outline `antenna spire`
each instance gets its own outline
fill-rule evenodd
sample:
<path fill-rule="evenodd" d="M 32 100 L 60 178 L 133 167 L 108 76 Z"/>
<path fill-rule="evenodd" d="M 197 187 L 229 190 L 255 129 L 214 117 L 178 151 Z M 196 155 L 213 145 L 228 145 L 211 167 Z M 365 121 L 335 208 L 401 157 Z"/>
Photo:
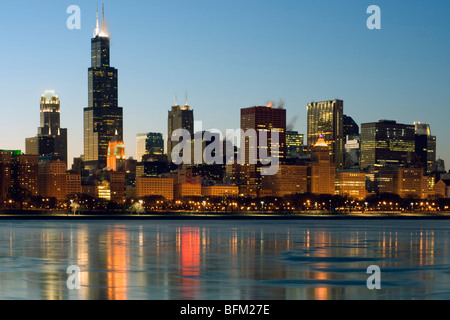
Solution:
<path fill-rule="evenodd" d="M 177 97 L 175 93 L 174 98 L 174 106 L 178 106 L 177 101 Z"/>
<path fill-rule="evenodd" d="M 102 22 L 103 24 L 105 19 L 104 18 L 104 3 L 102 3 Z"/>
<path fill-rule="evenodd" d="M 94 30 L 94 38 L 98 35 L 100 30 L 99 25 L 99 13 L 98 4 L 97 2 L 97 6 L 96 21 L 96 26 Z"/>
<path fill-rule="evenodd" d="M 188 103 L 188 95 L 186 91 L 185 96 L 185 106 L 189 106 Z"/>

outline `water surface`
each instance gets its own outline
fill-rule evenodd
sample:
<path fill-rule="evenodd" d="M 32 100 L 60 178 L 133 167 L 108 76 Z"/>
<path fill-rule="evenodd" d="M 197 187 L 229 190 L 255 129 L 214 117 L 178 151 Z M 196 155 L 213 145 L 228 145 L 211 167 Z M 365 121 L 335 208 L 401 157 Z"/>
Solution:
<path fill-rule="evenodd" d="M 196 299 L 256 300 L 317 299 L 450 299 L 450 270 L 448 236 L 450 221 L 412 220 L 340 220 L 317 220 L 255 221 L 81 221 L 0 221 L 0 299 Z M 366 272 L 369 265 L 378 265 L 381 269 L 381 290 L 369 290 L 365 284 L 369 276 Z M 71 265 L 79 265 L 81 289 L 69 290 L 66 283 L 68 278 L 67 269 Z"/>

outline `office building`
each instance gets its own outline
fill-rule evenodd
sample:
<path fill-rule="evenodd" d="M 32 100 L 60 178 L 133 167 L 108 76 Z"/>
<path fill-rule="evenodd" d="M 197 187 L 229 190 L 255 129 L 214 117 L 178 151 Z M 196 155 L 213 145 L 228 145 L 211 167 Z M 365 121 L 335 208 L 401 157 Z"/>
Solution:
<path fill-rule="evenodd" d="M 214 185 L 210 186 L 202 186 L 201 191 L 202 189 L 202 195 L 208 197 L 238 197 L 239 193 L 239 187 L 235 185 Z"/>
<path fill-rule="evenodd" d="M 103 18 L 100 25 L 97 13 L 97 25 L 94 31 L 94 36 L 91 40 L 91 66 L 88 70 L 88 107 L 84 109 L 84 156 L 85 168 L 91 170 L 102 169 L 107 166 L 108 143 L 118 134 L 120 140 L 123 140 L 123 109 L 118 106 L 118 70 L 110 66 L 110 38 Z"/>
<path fill-rule="evenodd" d="M 335 195 L 335 182 L 336 166 L 331 160 L 330 154 L 329 150 L 330 148 L 321 134 L 316 144 L 312 148 L 312 160 L 310 170 L 310 192 L 314 194 L 322 194 Z"/>
<path fill-rule="evenodd" d="M 57 157 L 67 164 L 67 129 L 60 127 L 60 99 L 53 90 L 47 90 L 41 95 L 40 108 L 40 125 L 37 136 L 31 138 L 27 138 L 25 143 L 26 149 L 25 153 L 31 155 L 37 155 L 41 157 Z"/>
<path fill-rule="evenodd" d="M 349 169 L 357 167 L 359 168 L 360 158 L 360 136 L 346 136 L 345 139 L 345 143 L 344 149 L 345 151 L 344 156 L 345 166 L 344 164 L 345 169 Z"/>
<path fill-rule="evenodd" d="M 188 131 L 191 136 L 191 139 L 193 139 L 194 129 L 194 115 L 187 101 L 183 107 L 177 104 L 176 98 L 175 102 L 171 109 L 168 112 L 168 120 L 167 153 L 169 162 L 172 162 L 172 151 L 173 147 L 179 143 L 178 141 L 172 142 L 172 137 L 177 138 L 178 136 L 174 134 L 177 129 L 184 129 Z"/>
<path fill-rule="evenodd" d="M 126 173 L 124 172 L 111 171 L 109 172 L 108 173 L 109 177 L 109 181 L 110 191 L 111 201 L 121 205 L 125 203 L 126 178 Z"/>
<path fill-rule="evenodd" d="M 363 170 L 371 166 L 378 167 L 387 167 L 391 166 L 398 167 L 403 167 L 415 161 L 415 129 L 414 125 L 400 124 L 395 121 L 383 120 L 378 122 L 361 124 L 361 155 L 360 166 Z"/>
<path fill-rule="evenodd" d="M 11 173 L 12 185 L 11 194 L 16 197 L 20 197 L 26 194 L 33 196 L 37 196 L 39 194 L 38 175 L 38 155 L 27 155 L 12 153 L 11 169 Z"/>
<path fill-rule="evenodd" d="M 51 198 L 55 198 L 59 201 L 65 200 L 67 195 L 67 167 L 66 163 L 58 159 L 59 160 L 40 160 L 38 164 L 39 195 L 43 197 Z"/>
<path fill-rule="evenodd" d="M 287 131 L 286 134 L 286 158 L 298 158 L 303 154 L 304 140 L 304 135 L 300 134 L 296 131 Z"/>
<path fill-rule="evenodd" d="M 261 170 L 262 166 L 260 162 L 262 149 L 267 149 L 269 153 L 273 146 L 277 151 L 270 157 L 278 157 L 280 165 L 284 161 L 286 152 L 286 109 L 274 108 L 270 106 L 258 106 L 241 109 L 241 129 L 245 132 L 251 129 L 255 130 L 257 134 L 256 146 L 250 142 L 247 136 L 241 146 L 241 150 L 245 155 L 245 163 L 240 165 L 240 183 L 242 184 L 241 191 L 248 196 L 254 196 L 261 187 Z M 278 130 L 279 134 L 279 140 L 277 145 L 272 145 L 271 130 Z M 267 145 L 262 145 L 260 138 L 260 131 L 267 131 Z M 256 157 L 256 164 L 250 164 L 254 154 Z"/>
<path fill-rule="evenodd" d="M 38 155 L 23 155 L 21 151 L 13 150 L 0 150 L 0 196 L 1 204 L 5 206 L 10 201 L 22 201 L 30 196 L 37 196 L 39 191 L 38 178 Z"/>
<path fill-rule="evenodd" d="M 174 180 L 171 178 L 147 177 L 136 177 L 136 198 L 142 198 L 148 196 L 161 196 L 168 200 L 174 200 Z"/>
<path fill-rule="evenodd" d="M 103 199 L 109 201 L 111 201 L 111 191 L 110 182 L 106 180 L 101 180 L 103 181 L 96 181 L 96 195 L 99 199 Z"/>
<path fill-rule="evenodd" d="M 418 198 L 422 198 L 423 192 L 423 174 L 424 170 L 421 168 L 398 168 L 394 170 L 394 193 L 404 198 L 411 197 Z"/>
<path fill-rule="evenodd" d="M 67 172 L 66 177 L 66 190 L 67 196 L 72 197 L 70 198 L 75 198 L 81 195 L 82 194 L 81 175 L 81 174 L 73 172 Z"/>
<path fill-rule="evenodd" d="M 344 138 L 348 136 L 359 136 L 359 127 L 357 123 L 353 120 L 353 118 L 344 114 L 343 117 L 343 122 Z"/>
<path fill-rule="evenodd" d="M 415 122 L 415 151 L 420 161 L 422 166 L 427 174 L 430 174 L 436 171 L 436 136 L 432 136 L 430 126 L 429 124 L 423 124 L 419 122 Z"/>
<path fill-rule="evenodd" d="M 148 159 L 156 160 L 160 160 L 164 153 L 164 141 L 162 133 L 143 133 L 137 135 L 136 141 L 137 161 L 140 162 L 144 161 L 144 155 Z"/>
<path fill-rule="evenodd" d="M 178 184 L 174 184 L 174 198 L 177 199 L 181 199 L 187 197 L 201 197 L 202 195 L 202 185 L 200 184 L 176 183 Z"/>
<path fill-rule="evenodd" d="M 353 170 L 345 170 L 336 172 L 335 192 L 337 195 L 346 196 L 356 200 L 363 200 L 367 197 L 366 186 L 366 174 L 362 172 L 358 172 Z"/>
<path fill-rule="evenodd" d="M 270 190 L 271 195 L 277 197 L 283 197 L 289 195 L 308 192 L 308 166 L 292 165 L 280 165 L 278 172 L 275 175 L 263 176 L 262 181 L 262 190 Z"/>
<path fill-rule="evenodd" d="M 437 198 L 450 198 L 450 180 L 446 180 L 448 179 L 444 180 L 440 180 L 436 183 L 435 188 L 435 193 Z"/>
<path fill-rule="evenodd" d="M 12 185 L 12 178 L 11 174 L 12 166 L 12 151 L 0 150 L 0 206 L 6 204 L 10 198 L 10 196 Z M 20 154 L 20 151 L 15 151 L 15 152 Z"/>
<path fill-rule="evenodd" d="M 330 100 L 332 101 L 313 102 L 307 104 L 307 127 L 308 149 L 311 153 L 313 146 L 318 142 L 320 134 L 322 135 L 330 149 L 331 160 L 339 171 L 344 167 L 344 139 L 343 116 L 343 100 Z"/>
<path fill-rule="evenodd" d="M 124 143 L 122 139 L 117 135 L 108 143 L 107 166 L 108 170 L 116 171 L 125 172 L 125 168 L 126 158 Z"/>

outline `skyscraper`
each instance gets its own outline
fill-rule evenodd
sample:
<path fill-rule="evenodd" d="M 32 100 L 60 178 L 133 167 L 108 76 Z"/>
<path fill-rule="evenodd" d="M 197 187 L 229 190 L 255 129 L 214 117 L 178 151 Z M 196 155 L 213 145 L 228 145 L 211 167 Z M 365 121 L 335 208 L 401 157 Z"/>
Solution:
<path fill-rule="evenodd" d="M 369 167 L 406 166 L 415 156 L 415 129 L 414 125 L 399 124 L 395 121 L 381 120 L 379 122 L 373 123 L 366 123 L 361 125 L 361 158 L 360 165 L 361 169 L 365 169 Z"/>
<path fill-rule="evenodd" d="M 118 70 L 110 66 L 110 39 L 105 22 L 103 13 L 100 25 L 97 11 L 97 18 L 96 27 L 94 30 L 94 36 L 91 40 L 91 66 L 88 70 L 88 107 L 84 109 L 84 154 L 85 168 L 90 170 L 97 169 L 102 169 L 106 167 L 108 147 L 109 142 L 115 137 L 116 131 L 120 140 L 123 140 L 123 109 L 118 106 Z"/>
<path fill-rule="evenodd" d="M 270 152 L 272 145 L 271 130 L 279 129 L 279 136 L 278 155 L 270 155 L 279 158 L 281 164 L 285 158 L 286 150 L 286 109 L 274 108 L 270 106 L 254 106 L 256 107 L 245 108 L 241 109 L 241 128 L 244 132 L 250 129 L 254 129 L 258 135 L 256 143 L 257 148 L 256 152 L 257 160 L 257 164 L 250 164 L 250 156 L 253 152 L 252 148 L 254 147 L 250 142 L 247 136 L 241 149 L 245 154 L 245 164 L 241 164 L 241 184 L 246 185 L 251 192 L 246 193 L 250 196 L 255 196 L 255 192 L 261 188 L 261 169 L 262 165 L 260 164 L 261 156 L 261 148 L 267 148 Z M 260 131 L 268 131 L 267 145 L 261 145 L 259 138 Z"/>
<path fill-rule="evenodd" d="M 336 167 L 334 163 L 330 160 L 329 146 L 322 135 L 320 135 L 316 143 L 312 148 L 312 156 L 311 171 L 310 192 L 316 194 L 324 194 L 335 195 L 335 185 Z"/>
<path fill-rule="evenodd" d="M 303 151 L 304 135 L 300 134 L 296 131 L 287 131 L 286 134 L 286 158 L 297 158 L 301 156 Z"/>
<path fill-rule="evenodd" d="M 26 154 L 59 158 L 67 164 L 67 129 L 60 127 L 60 99 L 53 90 L 47 90 L 41 95 L 40 108 L 40 126 L 38 129 L 38 135 L 35 137 L 26 139 Z"/>
<path fill-rule="evenodd" d="M 151 158 L 160 159 L 164 153 L 164 141 L 162 133 L 141 133 L 143 134 L 138 134 L 136 139 L 137 161 L 140 162 L 144 160 L 143 157 L 147 155 Z"/>
<path fill-rule="evenodd" d="M 422 166 L 427 174 L 429 174 L 436 171 L 436 136 L 431 136 L 430 124 L 423 124 L 419 122 L 415 122 L 415 151 L 422 164 Z"/>
<path fill-rule="evenodd" d="M 107 167 L 108 170 L 123 172 L 125 172 L 125 165 L 126 159 L 124 142 L 120 139 L 117 134 L 108 144 Z"/>
<path fill-rule="evenodd" d="M 169 162 L 173 161 L 172 160 L 172 149 L 180 142 L 172 142 L 172 136 L 176 136 L 173 132 L 178 129 L 183 129 L 187 130 L 190 134 L 192 140 L 194 133 L 194 119 L 193 110 L 191 110 L 189 105 L 187 101 L 183 107 L 177 104 L 176 98 L 175 102 L 171 109 L 168 113 L 168 124 L 167 153 Z"/>
<path fill-rule="evenodd" d="M 313 146 L 317 143 L 321 134 L 330 148 L 331 161 L 335 164 L 338 170 L 342 169 L 344 165 L 344 141 L 343 118 L 343 100 L 332 100 L 330 101 L 316 102 L 308 103 L 307 108 L 307 122 L 308 150 L 312 151 Z"/>
<path fill-rule="evenodd" d="M 345 115 L 343 115 L 343 123 L 344 137 L 351 136 L 359 136 L 359 128 L 358 124 L 354 121 L 352 117 Z"/>

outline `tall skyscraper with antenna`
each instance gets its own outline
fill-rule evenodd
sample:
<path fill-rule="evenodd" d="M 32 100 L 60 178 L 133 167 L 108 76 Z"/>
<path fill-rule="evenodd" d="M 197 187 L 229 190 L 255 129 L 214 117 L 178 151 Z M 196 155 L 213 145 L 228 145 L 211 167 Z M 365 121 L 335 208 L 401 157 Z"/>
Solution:
<path fill-rule="evenodd" d="M 172 149 L 180 142 L 172 142 L 171 140 L 172 136 L 176 137 L 174 131 L 178 129 L 186 129 L 190 133 L 192 138 L 194 133 L 194 118 L 193 111 L 190 107 L 187 100 L 187 95 L 186 97 L 186 101 L 184 106 L 178 105 L 177 100 L 175 95 L 174 104 L 171 109 L 168 113 L 168 128 L 167 149 L 167 153 L 169 162 L 172 161 Z"/>
<path fill-rule="evenodd" d="M 102 21 L 99 23 L 98 13 L 93 37 L 91 40 L 91 66 L 88 70 L 88 107 L 84 109 L 84 154 L 85 168 L 92 170 L 105 168 L 107 163 L 108 144 L 115 136 L 116 131 L 119 138 L 123 141 L 123 109 L 118 106 L 118 70 L 110 66 L 110 38 L 104 18 L 104 7 L 102 13 Z"/>

